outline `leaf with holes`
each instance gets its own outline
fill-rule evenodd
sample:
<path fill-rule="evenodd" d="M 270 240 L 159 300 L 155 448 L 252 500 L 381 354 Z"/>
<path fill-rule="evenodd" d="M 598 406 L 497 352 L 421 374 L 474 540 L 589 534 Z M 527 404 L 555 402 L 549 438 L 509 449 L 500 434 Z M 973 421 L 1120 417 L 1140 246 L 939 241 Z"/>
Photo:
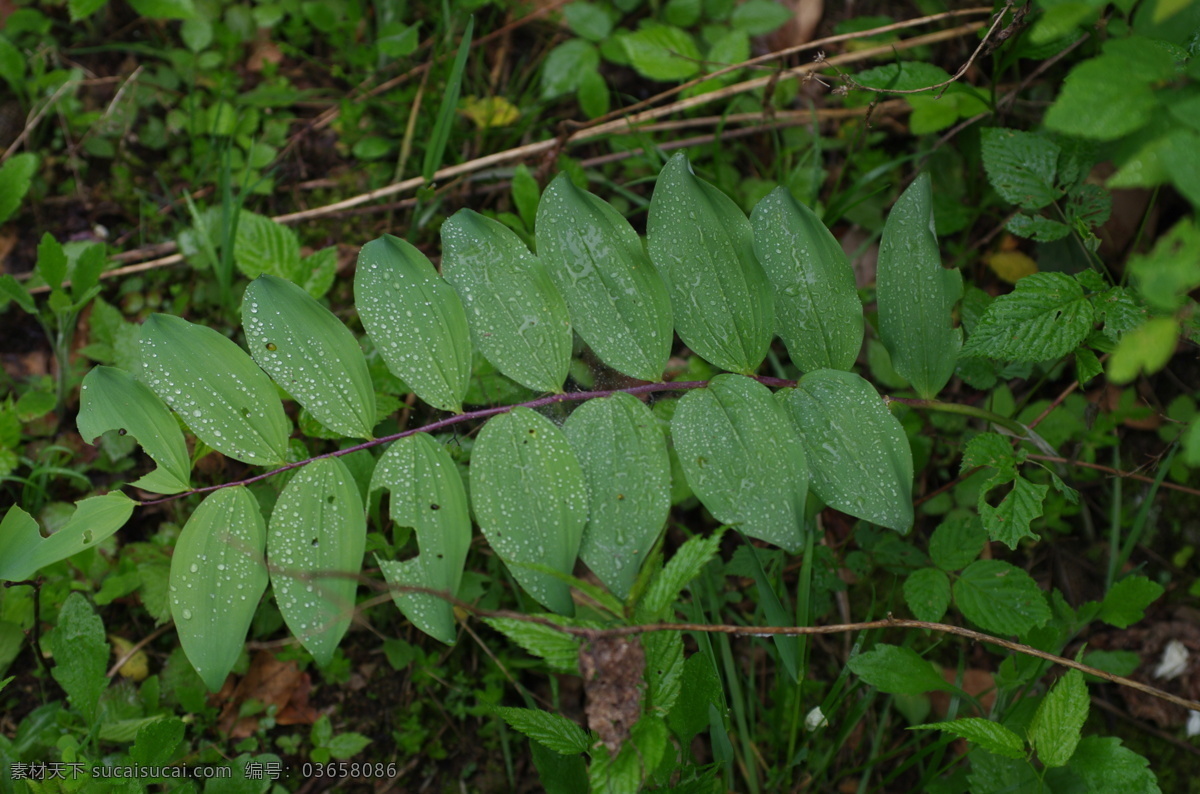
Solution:
<path fill-rule="evenodd" d="M 355 304 L 364 327 L 392 373 L 409 385 L 422 400 L 436 408 L 457 413 L 461 412 L 471 373 L 472 348 L 466 314 L 457 293 L 439 275 L 425 255 L 404 240 L 389 234 L 364 245 L 359 255 L 354 280 Z"/>
<path fill-rule="evenodd" d="M 114 491 L 101 496 L 88 498 L 79 502 L 69 520 L 49 537 L 42 537 L 38 524 L 27 512 L 16 506 L 11 506 L 0 524 L 0 580 L 15 581 L 29 579 L 40 569 L 90 548 L 114 534 L 129 518 L 136 503 L 120 492 Z"/>

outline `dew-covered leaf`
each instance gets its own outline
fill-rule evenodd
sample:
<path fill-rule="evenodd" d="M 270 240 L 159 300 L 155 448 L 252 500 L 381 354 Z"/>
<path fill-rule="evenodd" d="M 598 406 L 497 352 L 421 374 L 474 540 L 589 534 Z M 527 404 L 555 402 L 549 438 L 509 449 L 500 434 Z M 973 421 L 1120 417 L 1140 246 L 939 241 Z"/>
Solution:
<path fill-rule="evenodd" d="M 471 374 L 472 348 L 466 314 L 457 293 L 439 275 L 425 255 L 404 240 L 389 234 L 364 245 L 359 255 L 354 280 L 355 303 L 364 327 L 392 373 L 411 386 L 418 396 L 431 406 L 445 411 L 460 412 Z"/>
<path fill-rule="evenodd" d="M 911 449 L 904 430 L 869 383 L 854 373 L 826 369 L 807 373 L 794 389 L 778 393 L 801 436 L 810 467 L 812 490 L 827 504 L 847 514 L 903 532 L 910 530 L 913 522 L 912 488 L 913 468 Z"/>
<path fill-rule="evenodd" d="M 543 267 L 513 232 L 498 222 L 463 208 L 442 225 L 443 276 L 456 290 L 464 305 L 475 345 L 493 365 L 505 375 L 534 390 L 560 393 L 568 371 L 573 339 L 567 306 Z"/>
<path fill-rule="evenodd" d="M 794 554 L 803 544 L 804 507 L 808 486 L 808 471 L 803 444 L 790 419 L 765 386 L 741 375 L 719 375 L 704 389 L 692 391 L 681 400 L 671 424 L 675 446 L 687 480 L 698 497 L 718 521 L 739 526 L 743 533 L 775 544 Z"/>
<path fill-rule="evenodd" d="M 290 395 L 306 408 L 322 425 L 343 435 L 370 439 L 376 422 L 374 391 L 365 358 L 354 336 L 334 315 L 298 286 L 275 276 L 264 274 L 247 286 L 242 307 L 242 318 L 248 346 L 255 361 Z"/>
<path fill-rule="evenodd" d="M 549 184 L 538 207 L 536 227 L 538 255 L 567 303 L 575 329 L 603 362 L 626 375 L 648 381 L 661 380 L 673 339 L 671 304 L 665 285 L 648 258 L 639 239 L 629 222 L 605 201 L 576 187 L 565 172 Z"/>
<path fill-rule="evenodd" d="M 877 295 L 880 337 L 889 351 L 894 370 L 907 380 L 923 398 L 934 398 L 953 374 L 962 342 L 961 330 L 952 326 L 953 307 L 963 293 L 961 272 L 943 268 L 934 226 L 931 184 L 928 174 L 922 174 L 898 199 L 887 218 L 879 250 L 877 278 Z"/>
<path fill-rule="evenodd" d="M 668 287 L 677 331 L 685 344 L 709 362 L 731 371 L 751 374 L 761 363 L 776 329 L 772 287 L 754 253 L 753 231 L 748 220 L 734 202 L 720 190 L 695 176 L 684 153 L 675 155 L 662 170 L 654 190 L 648 218 L 648 248 L 651 259 Z"/>
<path fill-rule="evenodd" d="M 193 666 L 211 692 L 219 690 L 241 653 L 246 635 L 268 581 L 264 557 L 266 527 L 257 501 L 244 486 L 237 486 L 213 492 L 198 506 L 181 531 L 171 560 L 170 583 L 170 607 L 182 648 Z"/>
<path fill-rule="evenodd" d="M 793 198 L 786 188 L 778 187 L 758 203 L 751 214 L 755 253 L 773 287 L 777 329 L 788 349 L 792 361 L 804 372 L 822 369 L 850 370 L 862 346 L 864 326 L 863 313 L 849 261 L 841 246 L 813 211 Z"/>
<path fill-rule="evenodd" d="M 140 352 L 143 368 L 140 378 L 178 414 L 198 438 L 217 451 L 243 462 L 262 465 L 280 464 L 286 459 L 289 425 L 274 384 L 240 347 L 214 330 L 166 314 L 153 314 L 143 324 L 140 339 Z"/>
<path fill-rule="evenodd" d="M 378 561 L 388 584 L 417 587 L 457 594 L 471 537 L 471 524 L 466 493 L 456 465 L 443 445 L 427 434 L 418 433 L 395 441 L 376 465 L 369 490 L 385 489 L 390 493 L 389 512 L 395 526 L 414 528 L 419 552 L 415 558 L 404 561 Z M 457 638 L 452 604 L 431 594 L 393 591 L 393 599 L 399 609 L 421 630 L 449 645 Z"/>
<path fill-rule="evenodd" d="M 133 483 L 135 487 L 148 488 L 163 493 L 175 493 L 189 489 L 190 460 L 184 438 L 177 422 L 161 399 L 144 384 L 135 380 L 129 373 L 113 367 L 101 366 L 92 369 L 85 377 L 81 387 L 80 408 L 77 423 L 81 437 L 89 443 L 95 443 L 95 439 L 105 432 L 116 429 L 137 439 L 147 453 L 160 466 L 157 470 Z"/>
<path fill-rule="evenodd" d="M 292 632 L 322 667 L 329 663 L 338 644 L 349 626 L 355 605 L 356 577 L 361 571 L 366 538 L 365 516 L 358 487 L 344 463 L 335 457 L 314 461 L 296 472 L 278 498 L 271 517 L 268 544 L 271 581 L 279 609 Z"/>
<path fill-rule="evenodd" d="M 70 519 L 49 537 L 42 537 L 37 522 L 25 511 L 15 505 L 10 507 L 0 525 L 0 580 L 15 581 L 29 579 L 41 568 L 72 556 L 93 546 L 114 534 L 129 518 L 136 503 L 120 492 L 114 491 L 101 496 L 88 498 L 80 501 Z"/>
<path fill-rule="evenodd" d="M 582 467 L 588 490 L 589 517 L 579 554 L 588 566 L 613 593 L 624 599 L 636 580 L 642 563 L 662 529 L 670 506 L 670 465 L 664 434 L 657 420 L 643 403 L 629 394 L 617 393 L 610 397 L 590 400 L 577 408 L 562 427 Z"/>
<path fill-rule="evenodd" d="M 508 566 L 520 585 L 542 605 L 561 614 L 573 614 L 574 608 L 568 584 L 554 577 L 525 567 L 521 563 L 540 563 L 568 575 L 574 567 L 588 513 L 588 496 L 582 469 L 563 432 L 547 419 L 529 409 L 520 407 L 491 419 L 481 431 L 473 449 L 471 465 L 471 496 L 477 521 L 493 549 Z"/>
<path fill-rule="evenodd" d="M 1019 280 L 1013 292 L 996 298 L 988 307 L 961 351 L 963 356 L 985 356 L 1005 361 L 1024 362 L 1040 362 L 1065 356 L 1081 344 L 1093 329 L 1095 310 L 1078 281 L 1063 273 L 1043 272 L 1027 276 Z"/>

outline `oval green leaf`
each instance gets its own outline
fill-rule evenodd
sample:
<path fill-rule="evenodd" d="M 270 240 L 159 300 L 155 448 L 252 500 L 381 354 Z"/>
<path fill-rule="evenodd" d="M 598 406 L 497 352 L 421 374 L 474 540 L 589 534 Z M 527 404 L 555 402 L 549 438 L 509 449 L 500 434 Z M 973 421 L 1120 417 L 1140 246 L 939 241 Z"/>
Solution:
<path fill-rule="evenodd" d="M 296 472 L 280 495 L 272 513 L 268 543 L 271 581 L 278 606 L 289 628 L 322 668 L 329 663 L 338 644 L 349 626 L 355 606 L 356 576 L 361 572 L 366 536 L 366 523 L 361 497 L 353 477 L 343 462 L 335 457 L 315 461 Z"/>
<path fill-rule="evenodd" d="M 140 339 L 140 355 L 143 367 L 141 379 L 181 417 L 195 435 L 215 450 L 243 462 L 262 465 L 282 464 L 286 458 L 289 426 L 274 384 L 240 347 L 214 330 L 166 314 L 153 314 L 143 324 Z"/>
<path fill-rule="evenodd" d="M 81 437 L 89 443 L 95 443 L 95 439 L 105 432 L 116 429 L 135 437 L 149 456 L 158 464 L 159 468 L 136 481 L 133 486 L 171 495 L 189 489 L 190 459 L 182 432 L 177 421 L 160 398 L 144 384 L 137 381 L 128 372 L 112 367 L 100 366 L 92 369 L 84 378 L 81 388 L 81 400 L 77 424 Z"/>
<path fill-rule="evenodd" d="M 659 175 L 650 206 L 647 231 L 650 258 L 667 284 L 678 334 L 691 349 L 716 366 L 751 375 L 764 358 L 776 327 L 772 288 L 754 253 L 753 231 L 743 212 L 722 191 L 695 176 L 686 157 L 682 152 L 671 159 Z"/>
<path fill-rule="evenodd" d="M 418 433 L 395 441 L 379 461 L 371 480 L 370 490 L 385 489 L 390 493 L 389 512 L 394 525 L 414 528 L 419 552 L 415 558 L 404 561 L 378 560 L 382 571 L 390 585 L 418 587 L 457 595 L 471 538 L 471 524 L 466 493 L 456 465 L 443 445 L 427 434 Z M 453 644 L 457 638 L 452 603 L 430 594 L 393 591 L 393 599 L 398 608 L 421 630 L 447 644 Z"/>
<path fill-rule="evenodd" d="M 268 582 L 264 553 L 266 542 L 266 527 L 257 501 L 244 486 L 238 486 L 213 492 L 198 506 L 181 531 L 172 557 L 169 584 L 170 607 L 180 641 L 185 654 L 210 691 L 219 690 L 241 654 L 247 632 Z"/>
<path fill-rule="evenodd" d="M 794 553 L 802 547 L 804 536 L 804 507 L 808 486 L 808 468 L 802 442 L 792 423 L 766 386 L 741 375 L 719 375 L 704 389 L 693 391 L 681 399 L 670 427 L 684 473 L 696 495 L 718 521 L 737 526 L 746 534 L 772 543 Z"/>
<path fill-rule="evenodd" d="M 475 345 L 492 364 L 505 375 L 535 391 L 560 392 L 568 371 L 573 338 L 567 306 L 540 263 L 513 232 L 497 222 L 468 209 L 462 209 L 442 225 L 443 275 L 458 293 L 465 307 Z"/>
<path fill-rule="evenodd" d="M 671 304 L 664 282 L 652 266 L 637 235 L 628 221 L 605 201 L 576 187 L 565 172 L 549 184 L 538 206 L 536 227 L 538 256 L 567 303 L 575 329 L 603 362 L 625 375 L 649 381 L 661 380 L 673 339 Z"/>
<path fill-rule="evenodd" d="M 566 582 L 523 565 L 536 562 L 568 575 L 572 572 L 588 515 L 587 490 L 582 469 L 565 435 L 553 423 L 528 408 L 518 407 L 511 412 L 494 417 L 483 428 L 473 449 L 471 465 L 471 496 L 477 521 L 491 546 L 510 569 L 517 581 L 534 599 L 556 613 L 571 615 L 575 610 Z"/>
<path fill-rule="evenodd" d="M 284 390 L 302 405 L 325 427 L 342 435 L 370 439 L 376 422 L 374 390 L 365 358 L 355 338 L 340 320 L 300 287 L 279 277 L 264 274 L 253 281 L 246 289 L 242 307 L 243 326 L 253 358 Z"/>
<path fill-rule="evenodd" d="M 850 515 L 906 533 L 913 524 L 912 488 L 913 468 L 911 449 L 906 434 L 898 421 L 888 410 L 874 388 L 857 374 L 832 370 L 819 370 L 804 376 L 795 389 L 778 394 L 801 436 L 810 467 L 813 492 L 830 506 Z"/>
<path fill-rule="evenodd" d="M 813 211 L 793 198 L 786 188 L 778 187 L 759 202 L 751 214 L 755 253 L 773 287 L 778 332 L 787 347 L 793 363 L 805 372 L 821 369 L 850 370 L 861 350 L 864 328 L 863 313 L 850 263 L 841 246 Z"/>
<path fill-rule="evenodd" d="M 589 516 L 579 554 L 588 566 L 613 593 L 623 599 L 628 596 L 644 560 L 663 528 L 670 506 L 670 465 L 664 434 L 657 419 L 642 402 L 629 394 L 617 393 L 609 397 L 590 400 L 577 408 L 562 427 L 583 469 L 588 491 Z"/>
<path fill-rule="evenodd" d="M 11 506 L 0 525 L 0 580 L 17 581 L 29 579 L 40 569 L 90 548 L 114 534 L 129 518 L 136 503 L 120 492 L 114 491 L 101 496 L 88 498 L 80 501 L 70 519 L 63 526 L 48 537 L 42 537 L 38 524 L 27 512 L 16 506 Z"/>
<path fill-rule="evenodd" d="M 934 225 L 930 177 L 923 173 L 897 200 L 886 221 L 879 250 L 877 276 L 877 295 L 880 337 L 887 348 L 895 371 L 907 380 L 922 398 L 933 399 L 953 375 L 962 341 L 961 329 L 953 327 L 953 307 L 962 295 L 962 279 L 960 271 L 943 268 Z"/>
<path fill-rule="evenodd" d="M 426 256 L 404 240 L 391 235 L 385 235 L 366 244 L 360 252 L 354 279 L 355 302 L 360 318 L 391 372 L 408 384 L 423 401 L 438 409 L 460 413 L 471 375 L 472 348 L 466 314 L 457 293 L 439 275 Z"/>

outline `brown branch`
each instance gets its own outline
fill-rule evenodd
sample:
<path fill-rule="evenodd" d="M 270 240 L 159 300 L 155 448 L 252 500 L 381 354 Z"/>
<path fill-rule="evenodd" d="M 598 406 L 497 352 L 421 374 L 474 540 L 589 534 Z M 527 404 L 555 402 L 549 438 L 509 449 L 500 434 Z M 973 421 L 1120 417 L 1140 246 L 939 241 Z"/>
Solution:
<path fill-rule="evenodd" d="M 1035 454 L 1028 454 L 1028 459 L 1083 467 L 1103 472 L 1118 477 L 1131 479 L 1152 484 L 1158 481 L 1154 478 L 1124 471 L 1110 467 L 1078 460 L 1070 460 L 1065 458 Z M 1200 496 L 1200 489 L 1196 489 L 1163 480 L 1159 485 L 1164 488 L 1170 489 L 1193 495 Z"/>

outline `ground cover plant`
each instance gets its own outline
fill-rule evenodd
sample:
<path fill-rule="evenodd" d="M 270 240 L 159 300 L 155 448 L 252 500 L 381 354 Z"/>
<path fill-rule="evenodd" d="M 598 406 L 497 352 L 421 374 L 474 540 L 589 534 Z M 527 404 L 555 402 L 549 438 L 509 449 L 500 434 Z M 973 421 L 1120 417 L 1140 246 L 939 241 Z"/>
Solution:
<path fill-rule="evenodd" d="M 1200 145 L 1200 6 L 1176 2 L 889 7 L 873 18 L 766 1 L 375 4 L 365 3 L 71 2 L 13 6 L 0 31 L 0 70 L 13 123 L 0 169 L 5 356 L 0 426 L 0 700 L 0 784 L 15 791 L 547 790 L 552 791 L 1185 791 L 1197 785 L 1196 467 L 1200 466 L 1198 335 Z"/>

